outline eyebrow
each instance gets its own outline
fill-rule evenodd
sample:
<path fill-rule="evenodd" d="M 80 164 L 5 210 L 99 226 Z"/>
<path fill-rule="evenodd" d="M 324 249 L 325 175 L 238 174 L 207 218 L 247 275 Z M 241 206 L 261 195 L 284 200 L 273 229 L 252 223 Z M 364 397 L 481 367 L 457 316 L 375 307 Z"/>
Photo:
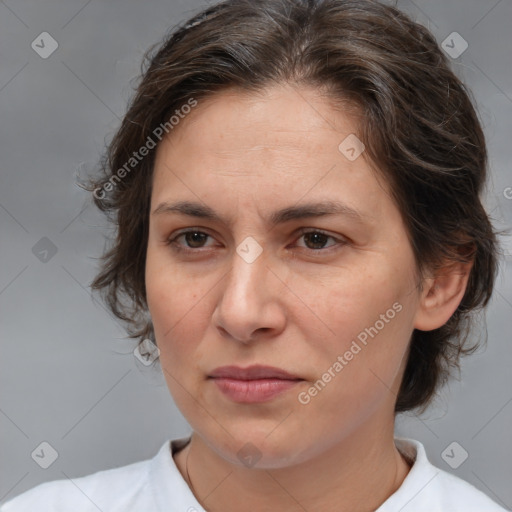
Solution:
<path fill-rule="evenodd" d="M 268 218 L 267 223 L 272 226 L 288 222 L 294 220 L 327 216 L 332 215 L 344 215 L 359 223 L 364 223 L 366 216 L 354 209 L 340 202 L 334 201 L 321 201 L 323 202 L 301 204 L 300 206 L 291 206 L 272 212 Z M 224 219 L 211 208 L 201 203 L 188 201 L 180 201 L 173 203 L 163 202 L 158 205 L 152 213 L 153 215 L 170 214 L 175 213 L 197 218 L 205 219 L 231 225 L 231 221 Z"/>

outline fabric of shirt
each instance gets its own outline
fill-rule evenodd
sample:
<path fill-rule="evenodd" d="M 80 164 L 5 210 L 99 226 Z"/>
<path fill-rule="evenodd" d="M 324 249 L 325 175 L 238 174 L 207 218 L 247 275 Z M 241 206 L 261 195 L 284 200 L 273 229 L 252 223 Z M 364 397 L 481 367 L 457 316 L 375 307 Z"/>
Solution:
<path fill-rule="evenodd" d="M 186 445 L 190 438 L 165 441 L 154 458 L 72 479 L 56 480 L 40 484 L 5 503 L 0 508 L 0 512 L 124 512 L 205 512 L 179 471 L 172 456 Z M 413 439 L 395 438 L 397 448 L 413 465 L 399 489 L 386 500 L 375 512 L 502 512 L 506 510 L 494 502 L 485 494 L 467 482 L 434 466 L 428 461 L 423 444 Z"/>

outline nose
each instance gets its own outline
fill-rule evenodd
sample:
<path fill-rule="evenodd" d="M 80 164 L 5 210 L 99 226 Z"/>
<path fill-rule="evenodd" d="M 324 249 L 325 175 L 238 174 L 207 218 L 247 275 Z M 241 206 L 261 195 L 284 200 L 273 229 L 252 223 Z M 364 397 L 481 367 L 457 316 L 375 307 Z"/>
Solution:
<path fill-rule="evenodd" d="M 255 261 L 247 262 L 236 251 L 233 255 L 231 268 L 221 283 L 222 289 L 220 297 L 212 317 L 215 326 L 222 336 L 246 344 L 264 338 L 274 337 L 284 329 L 286 319 L 282 299 L 285 287 L 284 283 L 276 276 L 277 272 L 269 268 L 267 259 L 264 251 Z"/>

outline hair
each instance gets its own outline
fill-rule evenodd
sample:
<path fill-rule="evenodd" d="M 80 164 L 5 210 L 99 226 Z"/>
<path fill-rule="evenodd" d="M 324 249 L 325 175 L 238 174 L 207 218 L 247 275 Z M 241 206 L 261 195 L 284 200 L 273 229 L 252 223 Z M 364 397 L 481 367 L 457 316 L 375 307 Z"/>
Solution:
<path fill-rule="evenodd" d="M 111 247 L 103 253 L 100 270 L 90 287 L 99 292 L 114 315 L 125 323 L 129 338 L 154 340 L 154 329 L 148 314 L 145 284 L 145 268 L 155 147 L 144 158 L 133 160 L 134 153 L 147 144 L 163 125 L 168 133 L 170 116 L 192 100 L 199 101 L 228 88 L 248 93 L 262 92 L 269 86 L 285 83 L 318 89 L 340 104 L 358 109 L 358 137 L 365 143 L 365 155 L 390 186 L 391 194 L 403 217 L 419 276 L 455 262 L 472 262 L 468 285 L 458 308 L 444 326 L 430 331 L 414 330 L 410 340 L 407 361 L 395 407 L 396 413 L 427 406 L 455 368 L 459 369 L 460 356 L 474 351 L 479 345 L 467 346 L 475 312 L 488 304 L 497 271 L 498 241 L 481 201 L 487 173 L 487 151 L 484 136 L 470 93 L 453 71 L 431 32 L 394 7 L 371 0 L 225 0 L 206 9 L 179 26 L 145 54 L 138 85 L 122 122 L 103 154 L 98 174 L 84 188 L 93 193 L 93 202 L 117 226 L 117 236 Z"/>

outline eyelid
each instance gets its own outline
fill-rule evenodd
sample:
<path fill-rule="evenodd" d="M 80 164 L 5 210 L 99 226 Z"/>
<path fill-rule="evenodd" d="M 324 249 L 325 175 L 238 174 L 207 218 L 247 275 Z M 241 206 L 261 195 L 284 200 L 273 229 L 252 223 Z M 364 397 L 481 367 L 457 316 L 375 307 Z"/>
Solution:
<path fill-rule="evenodd" d="M 320 228 L 310 227 L 303 227 L 294 232 L 294 238 L 295 242 L 305 234 L 314 233 L 318 233 L 330 238 L 336 242 L 335 244 L 325 248 L 315 249 L 310 249 L 306 247 L 299 247 L 309 254 L 314 255 L 325 255 L 350 243 L 349 239 L 341 235 L 333 235 Z M 172 245 L 173 250 L 179 251 L 191 254 L 198 254 L 209 251 L 209 247 L 191 248 L 177 244 L 176 241 L 179 237 L 187 234 L 191 232 L 204 234 L 211 238 L 214 238 L 207 228 L 193 227 L 189 227 L 174 233 L 166 239 L 165 244 L 168 245 Z"/>
<path fill-rule="evenodd" d="M 315 256 L 321 256 L 329 254 L 333 251 L 337 251 L 338 250 L 349 243 L 348 239 L 340 235 L 333 235 L 328 232 L 318 228 L 301 228 L 296 232 L 295 239 L 295 243 L 306 234 L 315 233 L 321 234 L 335 242 L 335 243 L 326 247 L 318 249 L 309 249 L 308 247 L 300 246 L 299 248 L 305 251 L 309 254 Z"/>
<path fill-rule="evenodd" d="M 172 233 L 165 241 L 165 245 L 173 245 L 175 250 L 188 252 L 192 253 L 196 253 L 203 252 L 209 248 L 190 248 L 185 246 L 181 246 L 175 243 L 178 238 L 191 232 L 205 234 L 211 238 L 215 237 L 205 228 L 199 228 L 189 227 L 191 228 L 186 228 L 177 232 Z"/>

